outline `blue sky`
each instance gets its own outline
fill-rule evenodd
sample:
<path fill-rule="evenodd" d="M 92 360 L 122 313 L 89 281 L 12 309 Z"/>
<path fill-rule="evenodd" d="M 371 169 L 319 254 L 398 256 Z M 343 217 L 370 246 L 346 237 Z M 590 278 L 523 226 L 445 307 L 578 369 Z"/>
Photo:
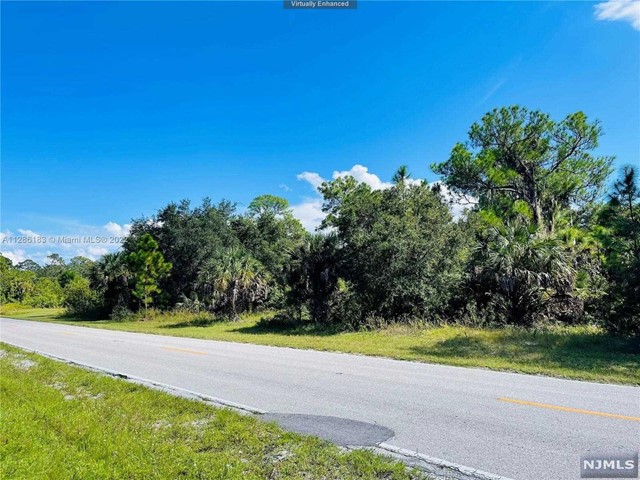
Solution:
<path fill-rule="evenodd" d="M 465 139 L 469 126 L 491 108 L 515 103 L 547 111 L 557 119 L 578 109 L 601 121 L 605 131 L 599 152 L 617 156 L 618 165 L 640 162 L 640 2 L 539 2 L 360 2 L 357 11 L 285 11 L 280 2 L 79 2 L 2 2 L 2 235 L 75 235 L 120 233 L 132 218 L 151 214 L 170 201 L 189 198 L 197 204 L 204 197 L 232 199 L 245 207 L 258 193 L 285 195 L 307 226 L 317 222 L 319 201 L 311 183 L 350 170 L 369 182 L 387 181 L 399 164 L 407 164 L 415 177 L 436 180 L 428 164 L 446 159 L 454 143 Z M 16 261 L 29 256 L 41 261 L 49 251 L 97 256 L 110 245 L 2 245 L 0 249 Z"/>

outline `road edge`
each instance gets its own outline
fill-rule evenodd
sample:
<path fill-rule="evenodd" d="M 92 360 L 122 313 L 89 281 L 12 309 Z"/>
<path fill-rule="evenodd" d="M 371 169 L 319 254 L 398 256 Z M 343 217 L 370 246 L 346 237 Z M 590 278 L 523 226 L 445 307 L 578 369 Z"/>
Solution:
<path fill-rule="evenodd" d="M 439 479 L 448 480 L 514 480 L 509 478 L 433 457 L 389 444 L 381 441 L 376 447 L 366 447 L 354 446 L 349 449 L 366 449 L 398 460 L 410 467 L 416 468 Z M 55 355 L 1 340 L 2 342 L 32 353 L 70 365 L 100 373 L 161 391 L 176 396 L 198 400 L 218 407 L 229 408 L 240 413 L 259 416 L 269 413 L 264 410 L 178 387 L 94 365 Z"/>
<path fill-rule="evenodd" d="M 414 451 L 395 446 L 382 441 L 373 451 L 389 455 L 400 460 L 407 465 L 412 466 L 438 477 L 443 477 L 447 479 L 464 480 L 472 479 L 477 480 L 513 480 L 513 479 L 463 465 L 433 457 Z"/>

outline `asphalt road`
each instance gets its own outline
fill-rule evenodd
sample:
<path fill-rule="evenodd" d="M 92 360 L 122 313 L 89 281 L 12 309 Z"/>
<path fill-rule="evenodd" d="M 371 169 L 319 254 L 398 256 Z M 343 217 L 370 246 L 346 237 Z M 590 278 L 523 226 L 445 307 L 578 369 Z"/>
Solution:
<path fill-rule="evenodd" d="M 320 433 L 348 444 L 350 430 L 354 427 L 356 442 L 367 443 L 367 432 L 357 431 L 358 422 L 375 425 L 371 433 L 388 444 L 518 480 L 562 480 L 579 478 L 579 459 L 582 454 L 637 451 L 640 444 L 640 388 L 592 383 L 333 353 L 123 332 L 0 318 L 0 340 L 13 345 L 144 378 L 263 410 L 285 426 L 293 429 L 320 428 Z M 355 421 L 342 423 L 336 418 L 314 424 L 310 415 L 328 416 Z"/>

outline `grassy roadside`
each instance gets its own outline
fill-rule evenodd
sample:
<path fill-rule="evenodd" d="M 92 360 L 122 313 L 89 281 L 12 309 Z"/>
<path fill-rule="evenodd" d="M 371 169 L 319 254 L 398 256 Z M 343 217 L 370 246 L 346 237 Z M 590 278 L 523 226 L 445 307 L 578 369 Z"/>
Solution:
<path fill-rule="evenodd" d="M 236 322 L 223 322 L 200 315 L 178 314 L 164 314 L 143 322 L 85 321 L 64 318 L 62 309 L 16 309 L 2 312 L 5 316 L 33 320 L 65 323 L 117 330 L 239 342 L 380 356 L 399 359 L 545 375 L 591 381 L 640 385 L 640 345 L 638 340 L 615 338 L 590 327 L 579 326 L 548 329 L 534 332 L 515 328 L 485 329 L 456 326 L 413 328 L 397 326 L 377 331 L 337 333 L 311 327 L 278 327 L 261 324 L 259 315 L 248 316 Z"/>
<path fill-rule="evenodd" d="M 58 479 L 87 478 L 101 479 L 112 478 L 142 479 L 165 478 L 206 479 L 289 478 L 396 479 L 418 478 L 418 472 L 408 472 L 403 465 L 366 451 L 345 452 L 321 440 L 285 432 L 276 426 L 226 409 L 218 409 L 195 401 L 173 397 L 164 393 L 71 366 L 0 344 L 0 413 L 0 478 L 54 478 Z"/>

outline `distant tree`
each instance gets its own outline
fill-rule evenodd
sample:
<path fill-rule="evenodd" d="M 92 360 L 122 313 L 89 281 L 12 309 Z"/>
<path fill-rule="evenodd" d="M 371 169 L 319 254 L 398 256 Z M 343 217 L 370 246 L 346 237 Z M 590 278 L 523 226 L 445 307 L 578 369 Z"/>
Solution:
<path fill-rule="evenodd" d="M 42 268 L 39 264 L 34 261 L 30 259 L 27 259 L 17 264 L 16 268 L 23 271 L 39 272 Z"/>
<path fill-rule="evenodd" d="M 520 214 L 528 218 L 541 231 L 554 232 L 555 218 L 562 209 L 577 208 L 597 198 L 611 170 L 612 157 L 597 157 L 591 153 L 598 145 L 601 128 L 598 122 L 588 122 L 585 113 L 579 112 L 569 115 L 560 122 L 553 121 L 547 114 L 517 106 L 506 108 L 496 109 L 486 114 L 479 123 L 474 123 L 469 133 L 469 143 L 456 143 L 448 160 L 442 163 L 432 165 L 433 170 L 443 176 L 444 183 L 456 193 L 477 198 L 481 209 L 493 212 L 500 217 Z"/>
<path fill-rule="evenodd" d="M 254 217 L 275 216 L 273 217 L 286 215 L 289 211 L 289 204 L 287 200 L 281 197 L 265 194 L 257 197 L 251 202 L 248 208 L 248 212 L 250 216 Z"/>
<path fill-rule="evenodd" d="M 8 269 L 13 268 L 13 264 L 12 260 L 0 254 L 0 272 L 4 272 Z"/>
<path fill-rule="evenodd" d="M 63 258 L 58 254 L 56 253 L 52 253 L 47 256 L 50 265 L 59 266 L 65 266 L 65 262 Z"/>
<path fill-rule="evenodd" d="M 23 301 L 23 303 L 33 307 L 44 308 L 52 308 L 62 306 L 64 299 L 63 289 L 55 278 L 41 277 L 39 278 L 35 278 L 32 289 Z M 33 273 L 31 272 L 23 272 L 26 273 Z"/>
<path fill-rule="evenodd" d="M 62 288 L 64 288 L 71 282 L 75 279 L 81 277 L 81 275 L 75 271 L 68 268 L 64 268 L 57 277 L 57 280 Z"/>
<path fill-rule="evenodd" d="M 145 310 L 145 319 L 148 315 L 148 307 L 153 301 L 153 296 L 161 292 L 159 285 L 159 281 L 163 278 L 168 275 L 172 267 L 171 263 L 166 262 L 162 254 L 158 248 L 158 244 L 150 234 L 144 234 L 137 239 L 133 249 L 126 257 L 127 264 L 133 276 L 133 281 L 134 287 L 132 292 L 134 296 L 140 300 Z"/>
<path fill-rule="evenodd" d="M 615 181 L 609 203 L 612 208 L 618 210 L 617 227 L 618 233 L 626 240 L 628 244 L 626 248 L 631 256 L 640 262 L 640 189 L 637 169 L 627 165 L 623 170 L 621 178 Z"/>
<path fill-rule="evenodd" d="M 56 253 L 52 253 L 47 256 L 48 262 L 39 272 L 39 276 L 43 276 L 57 280 L 62 273 L 66 270 L 66 265 L 64 259 L 60 255 Z"/>
<path fill-rule="evenodd" d="M 401 165 L 393 175 L 392 180 L 395 185 L 402 185 L 406 184 L 410 177 L 410 174 L 407 165 Z"/>
<path fill-rule="evenodd" d="M 99 315 L 102 305 L 100 297 L 97 291 L 91 289 L 89 280 L 77 274 L 63 289 L 64 301 L 64 305 L 69 313 L 85 316 Z"/>
<path fill-rule="evenodd" d="M 270 195 L 261 195 L 252 201 L 245 216 L 237 217 L 232 224 L 240 243 L 263 265 L 275 283 L 271 298 L 275 300 L 275 293 L 280 294 L 286 290 L 286 269 L 290 261 L 291 252 L 301 244 L 307 235 L 300 222 L 293 215 L 286 199 Z"/>
<path fill-rule="evenodd" d="M 36 273 L 29 271 L 24 271 L 14 267 L 12 261 L 8 258 L 0 255 L 0 302 L 5 303 L 17 302 L 20 303 L 26 302 L 30 297 L 34 289 L 34 285 L 36 278 Z"/>
<path fill-rule="evenodd" d="M 85 278 L 89 278 L 92 268 L 95 262 L 88 258 L 81 256 L 75 256 L 69 261 L 68 268 L 81 276 Z"/>

